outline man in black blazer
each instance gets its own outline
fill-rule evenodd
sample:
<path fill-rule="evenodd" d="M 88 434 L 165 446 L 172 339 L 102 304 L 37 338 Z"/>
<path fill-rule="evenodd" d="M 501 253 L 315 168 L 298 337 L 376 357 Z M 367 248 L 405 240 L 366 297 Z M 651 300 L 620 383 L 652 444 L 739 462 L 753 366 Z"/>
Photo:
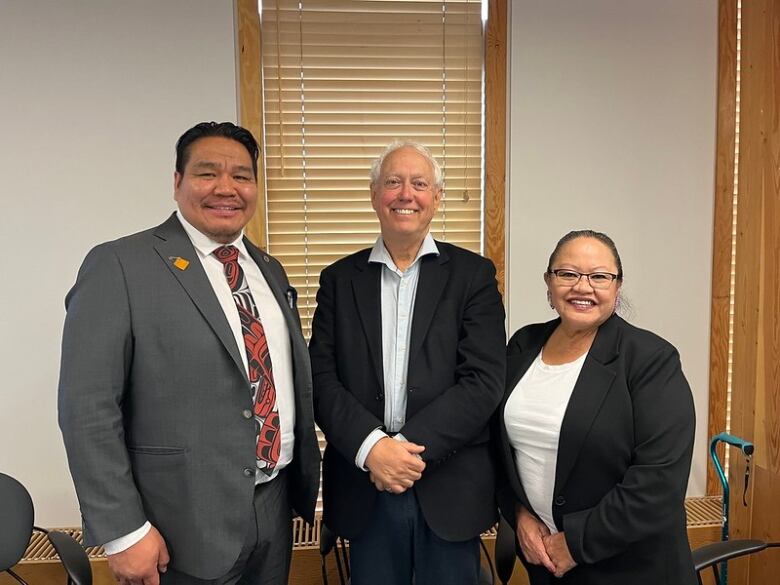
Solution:
<path fill-rule="evenodd" d="M 256 209 L 258 146 L 250 132 L 233 124 L 209 122 L 192 127 L 179 139 L 173 187 L 179 211 L 155 228 L 95 247 L 88 255 L 67 298 L 59 391 L 60 424 L 82 513 L 86 544 L 105 545 L 111 570 L 121 584 L 194 583 L 286 584 L 291 552 L 292 508 L 312 522 L 319 475 L 319 454 L 314 433 L 310 366 L 292 289 L 280 264 L 243 237 L 243 229 Z"/>
<path fill-rule="evenodd" d="M 310 346 L 315 390 L 315 416 L 328 441 L 323 464 L 324 521 L 332 530 L 350 540 L 353 585 L 391 585 L 428 584 L 475 585 L 479 570 L 478 534 L 495 522 L 494 469 L 488 445 L 488 422 L 501 398 L 504 378 L 504 312 L 491 261 L 463 249 L 431 238 L 428 228 L 440 202 L 442 181 L 441 169 L 425 147 L 409 142 L 392 144 L 375 163 L 371 174 L 371 200 L 382 229 L 374 247 L 344 258 L 322 272 Z"/>

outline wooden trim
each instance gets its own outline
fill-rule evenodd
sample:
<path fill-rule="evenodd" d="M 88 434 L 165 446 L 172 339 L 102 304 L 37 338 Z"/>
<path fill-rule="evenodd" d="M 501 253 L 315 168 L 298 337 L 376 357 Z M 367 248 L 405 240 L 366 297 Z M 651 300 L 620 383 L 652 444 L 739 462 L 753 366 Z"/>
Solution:
<path fill-rule="evenodd" d="M 777 98 L 780 88 L 777 47 L 780 42 L 780 4 L 775 0 L 752 0 L 741 4 L 741 66 L 739 162 L 734 339 L 733 343 L 732 426 L 734 433 L 754 443 L 753 474 L 747 496 L 750 507 L 743 507 L 738 497 L 732 500 L 730 512 L 731 534 L 733 538 L 760 538 L 772 541 L 780 540 L 780 508 L 776 505 L 777 490 L 780 485 L 780 390 L 777 385 L 778 365 L 780 361 L 780 320 L 778 314 L 780 211 L 778 200 L 780 145 L 780 118 Z M 729 583 L 735 584 L 776 582 L 780 564 L 778 556 L 770 553 L 747 558 L 729 565 Z M 737 455 L 735 464 L 730 466 L 729 477 L 732 486 L 741 486 L 744 463 Z"/>
<path fill-rule="evenodd" d="M 507 0 L 488 0 L 488 18 L 485 36 L 485 213 L 484 221 L 485 255 L 495 263 L 500 292 L 504 294 L 505 284 L 506 131 L 507 51 Z M 261 76 L 261 31 L 257 8 L 257 0 L 235 0 L 236 24 L 240 123 L 254 134 L 262 146 L 263 128 L 263 106 Z M 247 236 L 264 250 L 267 246 L 265 177 L 262 166 L 263 158 L 262 153 L 258 171 L 258 209 L 246 229 Z"/>
<path fill-rule="evenodd" d="M 507 0 L 488 0 L 488 17 L 485 34 L 485 208 L 484 224 L 485 255 L 493 261 L 496 267 L 499 290 L 503 296 L 505 289 L 505 221 L 506 199 L 506 138 L 507 48 L 508 41 L 507 28 Z"/>
<path fill-rule="evenodd" d="M 732 244 L 734 167 L 734 152 L 736 125 L 736 69 L 737 65 L 736 14 L 736 0 L 719 0 L 718 49 L 718 101 L 714 206 L 710 362 L 708 438 L 726 429 L 727 401 L 730 292 Z M 706 493 L 710 495 L 719 494 L 722 489 L 714 468 L 708 464 Z M 723 460 L 723 446 L 719 452 Z"/>
<path fill-rule="evenodd" d="M 266 205 L 263 127 L 263 105 L 261 71 L 261 31 L 257 0 L 235 0 L 235 6 L 237 37 L 237 66 L 239 119 L 241 125 L 251 131 L 260 145 L 261 151 L 258 163 L 258 199 L 256 212 L 246 227 L 246 235 L 254 243 L 263 249 L 267 249 L 266 216 Z"/>

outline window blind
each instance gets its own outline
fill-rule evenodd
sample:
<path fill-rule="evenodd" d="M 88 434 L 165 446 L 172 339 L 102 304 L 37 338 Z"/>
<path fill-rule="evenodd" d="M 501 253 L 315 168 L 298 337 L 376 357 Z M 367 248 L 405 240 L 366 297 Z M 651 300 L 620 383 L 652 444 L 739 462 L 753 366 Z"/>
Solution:
<path fill-rule="evenodd" d="M 433 236 L 481 253 L 482 247 L 482 193 L 483 31 L 480 0 L 449 0 L 445 2 L 422 2 L 415 0 L 270 0 L 263 2 L 261 24 L 268 251 L 281 261 L 298 292 L 299 306 L 305 334 L 309 334 L 320 270 L 341 257 L 373 244 L 380 228 L 370 204 L 369 171 L 372 162 L 393 139 L 414 139 L 429 147 L 444 169 L 445 189 L 443 201 L 432 225 Z"/>

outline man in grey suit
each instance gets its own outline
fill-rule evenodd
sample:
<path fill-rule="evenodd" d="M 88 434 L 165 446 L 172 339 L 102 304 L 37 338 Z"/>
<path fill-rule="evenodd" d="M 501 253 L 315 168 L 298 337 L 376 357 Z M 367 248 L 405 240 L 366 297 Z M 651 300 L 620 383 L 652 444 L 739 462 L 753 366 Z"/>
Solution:
<path fill-rule="evenodd" d="M 233 124 L 208 122 L 195 125 L 177 142 L 174 196 L 179 210 L 158 227 L 100 245 L 90 251 L 66 300 L 67 315 L 64 328 L 59 393 L 59 419 L 82 514 L 86 545 L 105 545 L 111 570 L 122 585 L 169 583 L 286 584 L 291 554 L 292 510 L 312 522 L 319 478 L 319 453 L 313 426 L 311 372 L 296 306 L 296 294 L 280 264 L 243 237 L 243 228 L 256 210 L 258 145 L 250 132 Z"/>

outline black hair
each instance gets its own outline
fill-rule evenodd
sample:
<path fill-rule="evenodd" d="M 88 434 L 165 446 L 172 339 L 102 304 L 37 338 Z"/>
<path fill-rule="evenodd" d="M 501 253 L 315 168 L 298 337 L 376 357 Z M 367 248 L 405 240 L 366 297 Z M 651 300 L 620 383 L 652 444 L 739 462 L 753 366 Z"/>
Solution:
<path fill-rule="evenodd" d="M 618 251 L 614 242 L 609 236 L 603 233 L 588 229 L 570 231 L 559 240 L 549 258 L 547 270 L 548 274 L 552 270 L 552 266 L 562 247 L 573 240 L 580 238 L 592 238 L 597 240 L 606 246 L 612 254 L 617 267 L 617 279 L 623 281 L 623 272 L 622 263 Z"/>
<path fill-rule="evenodd" d="M 216 123 L 212 121 L 199 123 L 188 130 L 179 138 L 176 144 L 176 157 L 175 170 L 182 175 L 189 159 L 192 144 L 201 138 L 210 137 L 222 137 L 234 140 L 244 146 L 250 155 L 255 179 L 257 178 L 257 162 L 259 154 L 259 145 L 249 130 L 229 122 Z"/>

